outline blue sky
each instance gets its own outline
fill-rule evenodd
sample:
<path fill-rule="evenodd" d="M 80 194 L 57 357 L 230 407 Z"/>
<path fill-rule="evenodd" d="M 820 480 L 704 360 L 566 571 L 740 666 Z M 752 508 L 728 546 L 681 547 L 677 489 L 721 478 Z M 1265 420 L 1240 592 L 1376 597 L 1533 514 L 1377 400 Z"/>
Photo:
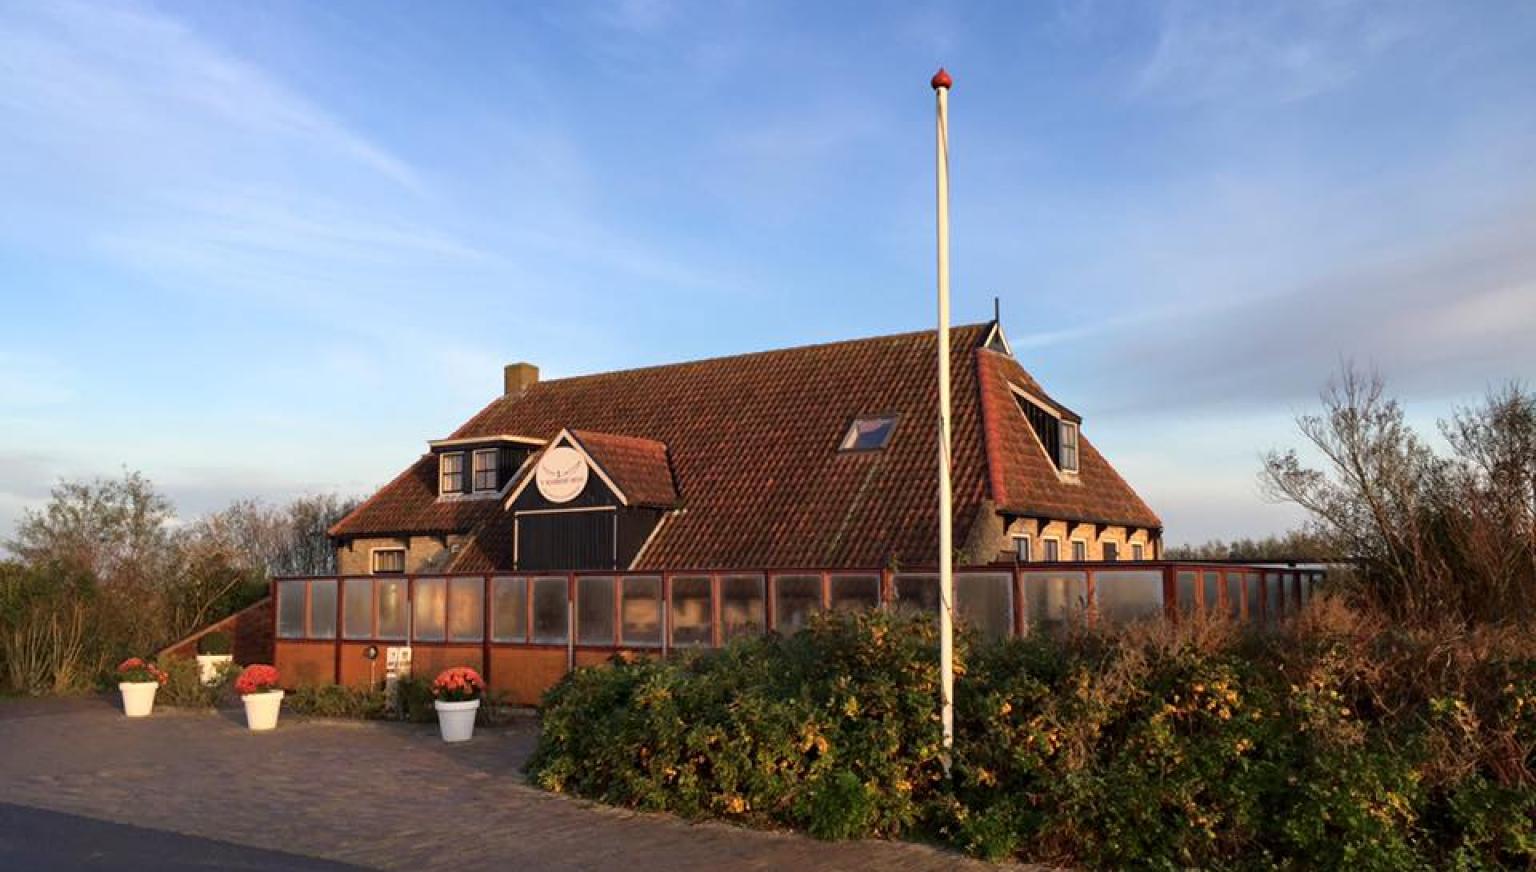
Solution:
<path fill-rule="evenodd" d="M 996 294 L 1017 354 L 1049 389 L 1085 416 L 1085 431 L 1165 518 L 1170 542 L 1275 532 L 1297 518 L 1260 498 L 1255 479 L 1260 451 L 1296 442 L 1289 418 L 1308 407 L 1342 355 L 1379 366 L 1421 423 L 1536 364 L 1536 8 L 1528 3 L 806 3 L 289 3 L 88 4 L 0 0 L 0 530 L 62 478 L 144 470 L 191 516 L 240 497 L 371 491 L 499 391 L 501 364 L 526 359 L 555 376 L 928 327 L 932 317 L 932 71 L 942 62 L 956 77 L 952 101 L 955 320 L 986 320 Z"/>

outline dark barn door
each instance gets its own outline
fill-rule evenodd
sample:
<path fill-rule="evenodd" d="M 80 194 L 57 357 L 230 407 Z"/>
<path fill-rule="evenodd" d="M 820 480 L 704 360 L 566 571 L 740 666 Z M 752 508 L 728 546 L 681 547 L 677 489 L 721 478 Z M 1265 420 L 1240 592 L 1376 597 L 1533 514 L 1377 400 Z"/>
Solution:
<path fill-rule="evenodd" d="M 517 566 L 520 571 L 615 569 L 615 511 L 582 511 L 541 514 L 520 514 L 517 519 Z"/>

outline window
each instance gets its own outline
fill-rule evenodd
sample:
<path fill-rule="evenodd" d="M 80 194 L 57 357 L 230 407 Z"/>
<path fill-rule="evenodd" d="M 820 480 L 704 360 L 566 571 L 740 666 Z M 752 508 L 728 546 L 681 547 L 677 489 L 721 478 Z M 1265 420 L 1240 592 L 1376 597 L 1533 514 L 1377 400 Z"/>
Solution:
<path fill-rule="evenodd" d="M 533 579 L 533 638 L 536 643 L 553 644 L 567 642 L 569 630 L 569 598 L 566 577 L 542 577 Z"/>
<path fill-rule="evenodd" d="M 909 610 L 937 614 L 940 608 L 941 598 L 938 576 L 930 573 L 898 573 L 894 578 L 895 585 L 896 605 L 898 609 Z"/>
<path fill-rule="evenodd" d="M 473 489 L 477 492 L 486 492 L 498 490 L 498 448 L 474 450 L 472 457 Z"/>
<path fill-rule="evenodd" d="M 577 641 L 582 644 L 597 645 L 613 645 L 615 637 L 614 615 L 615 609 L 615 578 L 608 576 L 578 577 L 577 584 Z"/>
<path fill-rule="evenodd" d="M 1042 539 L 1043 553 L 1042 557 L 1045 562 L 1056 562 L 1060 560 L 1059 539 L 1051 538 Z"/>
<path fill-rule="evenodd" d="M 464 457 L 462 453 L 447 453 L 440 455 L 439 459 L 440 469 L 440 492 L 444 494 L 453 493 L 462 493 L 464 489 Z"/>
<path fill-rule="evenodd" d="M 761 575 L 734 575 L 723 577 L 721 581 L 721 618 L 723 639 L 728 641 L 739 636 L 761 633 L 766 627 L 764 581 Z"/>
<path fill-rule="evenodd" d="M 880 577 L 876 575 L 845 575 L 831 577 L 831 608 L 836 611 L 851 611 L 877 608 L 880 601 Z"/>
<path fill-rule="evenodd" d="M 336 579 L 316 579 L 310 582 L 309 637 L 330 639 L 336 637 L 337 625 L 338 583 Z"/>
<path fill-rule="evenodd" d="M 1076 473 L 1079 469 L 1078 430 L 1078 424 L 1068 421 L 1060 421 L 1060 445 L 1059 466 L 1062 471 Z"/>
<path fill-rule="evenodd" d="M 662 579 L 658 576 L 623 577 L 621 591 L 621 641 L 623 645 L 638 646 L 659 646 L 662 641 Z"/>
<path fill-rule="evenodd" d="M 1145 559 L 1145 555 L 1144 546 L 1140 543 L 1133 543 L 1131 547 L 1132 549 L 1132 559 L 1136 561 L 1141 561 Z"/>
<path fill-rule="evenodd" d="M 1207 616 L 1214 616 L 1220 613 L 1220 586 L 1221 573 L 1213 571 L 1205 571 L 1203 575 L 1204 599 L 1203 603 L 1204 611 Z"/>
<path fill-rule="evenodd" d="M 1014 546 L 1014 551 L 1016 559 L 1021 562 L 1029 562 L 1031 559 L 1031 539 L 1027 536 L 1016 536 L 1013 538 Z"/>
<path fill-rule="evenodd" d="M 1098 613 L 1104 620 L 1115 623 L 1138 620 L 1160 616 L 1164 610 L 1162 572 L 1154 570 L 1098 572 L 1094 577 L 1094 597 Z"/>
<path fill-rule="evenodd" d="M 822 588 L 820 575 L 786 575 L 777 577 L 773 580 L 774 598 L 775 631 L 787 635 L 792 634 L 808 624 L 811 616 L 822 609 Z"/>
<path fill-rule="evenodd" d="M 1176 590 L 1177 604 L 1180 611 L 1185 614 L 1194 614 L 1202 598 L 1200 573 L 1192 571 L 1178 571 L 1176 579 Z"/>
<path fill-rule="evenodd" d="M 1102 544 L 1103 561 L 1119 561 L 1118 543 L 1110 542 L 1106 542 Z"/>
<path fill-rule="evenodd" d="M 1082 562 L 1087 560 L 1087 544 L 1085 540 L 1072 540 L 1071 544 L 1072 550 L 1072 560 Z"/>
<path fill-rule="evenodd" d="M 522 578 L 497 577 L 492 580 L 492 640 L 496 642 L 522 642 L 526 640 L 527 620 L 527 581 Z"/>
<path fill-rule="evenodd" d="M 889 441 L 896 423 L 896 416 L 880 416 L 876 417 L 858 418 L 852 422 L 839 446 L 839 451 L 867 451 L 883 449 Z"/>
<path fill-rule="evenodd" d="M 1033 401 L 1021 395 L 1015 395 L 1018 404 L 1048 457 L 1059 467 L 1060 463 L 1060 440 L 1061 434 L 1060 419 L 1050 411 Z"/>
<path fill-rule="evenodd" d="M 406 640 L 408 633 L 409 620 L 408 583 L 403 579 L 377 579 L 373 583 L 376 594 L 378 615 L 376 637 L 381 640 Z"/>
<path fill-rule="evenodd" d="M 955 613 L 966 625 L 977 630 L 984 636 L 991 639 L 1007 638 L 1011 634 L 1013 622 L 1012 579 L 1010 574 L 994 573 L 977 574 L 961 573 L 954 577 Z"/>
<path fill-rule="evenodd" d="M 279 583 L 277 588 L 278 608 L 277 636 L 281 638 L 302 638 L 305 634 L 305 622 L 307 582 L 303 580 L 286 580 Z"/>
<path fill-rule="evenodd" d="M 711 593 L 711 582 L 709 576 L 679 576 L 672 579 L 671 603 L 672 641 L 675 646 L 711 645 L 713 620 Z"/>
<path fill-rule="evenodd" d="M 483 640 L 484 624 L 484 582 L 483 578 L 457 577 L 449 581 L 448 622 L 448 633 L 450 641 L 461 642 L 478 642 Z"/>
<path fill-rule="evenodd" d="M 1023 575 L 1026 619 L 1032 628 L 1037 627 L 1048 630 L 1059 630 L 1080 617 L 1086 609 L 1087 589 L 1086 572 L 1030 572 Z"/>
<path fill-rule="evenodd" d="M 406 548 L 401 548 L 376 548 L 371 553 L 371 571 L 375 574 L 402 574 L 405 569 Z"/>
<path fill-rule="evenodd" d="M 373 580 L 364 578 L 354 578 L 343 581 L 343 636 L 347 639 L 368 639 L 373 637 Z"/>
<path fill-rule="evenodd" d="M 446 636 L 446 583 L 444 578 L 417 579 L 414 587 L 413 600 L 415 615 L 414 639 L 418 641 L 443 642 Z"/>

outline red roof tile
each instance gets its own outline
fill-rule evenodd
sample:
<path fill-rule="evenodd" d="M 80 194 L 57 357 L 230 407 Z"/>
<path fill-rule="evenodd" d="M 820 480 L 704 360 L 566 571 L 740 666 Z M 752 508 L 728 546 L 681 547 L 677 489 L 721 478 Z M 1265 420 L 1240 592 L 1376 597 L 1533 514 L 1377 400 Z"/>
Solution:
<path fill-rule="evenodd" d="M 931 562 L 937 537 L 935 332 L 911 333 L 541 382 L 516 395 L 499 397 L 452 434 L 455 439 L 506 434 L 549 439 L 568 428 L 631 498 L 644 504 L 685 506 L 664 521 L 642 556 L 640 568 L 880 566 Z M 964 543 L 984 501 L 997 493 L 997 505 L 1013 513 L 1136 522 L 1138 518 L 1156 525 L 1156 518 L 1087 442 L 1081 439 L 1081 485 L 1063 485 L 1037 446 L 1018 407 L 999 402 L 1010 378 L 1034 392 L 1040 388 L 1010 357 L 982 349 L 992 325 L 959 326 L 952 333 L 955 541 Z M 495 500 L 492 511 L 434 506 L 436 466 L 428 456 L 333 529 L 333 536 L 419 531 L 434 532 L 453 520 L 476 536 L 452 566 L 457 571 L 488 571 L 510 567 L 511 524 Z M 840 453 L 838 444 L 854 417 L 895 414 L 896 427 L 885 450 Z M 1034 448 L 1037 464 L 1022 448 Z"/>

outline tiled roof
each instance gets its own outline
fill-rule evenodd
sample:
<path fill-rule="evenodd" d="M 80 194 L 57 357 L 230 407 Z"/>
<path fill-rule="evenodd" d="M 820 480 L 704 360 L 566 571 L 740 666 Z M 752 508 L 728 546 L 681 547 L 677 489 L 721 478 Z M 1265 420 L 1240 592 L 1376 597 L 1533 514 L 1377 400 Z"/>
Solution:
<path fill-rule="evenodd" d="M 641 504 L 684 506 L 665 520 L 642 555 L 640 568 L 827 567 L 929 563 L 937 536 L 935 332 L 919 332 L 540 382 L 515 395 L 499 397 L 451 435 L 456 438 L 510 434 L 548 440 L 569 428 L 599 464 L 621 477 L 620 488 Z M 1157 523 L 1154 516 L 1088 443 L 1081 439 L 1081 485 L 1063 485 L 1038 447 L 1016 441 L 1033 438 L 1016 406 L 998 409 L 997 386 L 1014 377 L 1031 392 L 1040 389 L 1010 357 L 983 349 L 991 324 L 956 327 L 951 336 L 955 542 L 965 542 L 982 503 L 996 491 L 1000 508 L 1032 516 L 1071 508 L 1070 517 Z M 485 572 L 510 566 L 511 521 L 493 500 L 489 516 L 476 509 L 435 507 L 435 465 L 429 455 L 332 530 L 337 536 L 440 530 L 401 524 L 464 522 L 457 530 L 476 533 L 452 568 Z M 895 414 L 898 422 L 886 449 L 866 452 L 839 452 L 838 443 L 854 417 Z M 1033 463 L 1022 447 L 1033 447 L 1040 463 Z"/>
<path fill-rule="evenodd" d="M 655 440 L 576 429 L 570 434 L 622 492 L 630 506 L 673 508 L 679 504 L 679 497 L 668 458 L 667 446 Z"/>
<path fill-rule="evenodd" d="M 502 514 L 499 498 L 485 496 L 438 499 L 437 458 L 430 453 L 422 456 L 403 472 L 330 529 L 331 536 L 350 536 L 374 533 L 449 533 L 466 531 L 494 515 Z"/>
<path fill-rule="evenodd" d="M 976 352 L 983 417 L 986 423 L 990 489 L 998 510 L 1031 517 L 1160 528 L 1162 522 L 1083 435 L 1079 434 L 1079 474 L 1062 476 L 1039 443 L 1016 400 L 1010 384 L 1054 404 L 1035 381 L 1012 357 L 982 348 Z"/>

